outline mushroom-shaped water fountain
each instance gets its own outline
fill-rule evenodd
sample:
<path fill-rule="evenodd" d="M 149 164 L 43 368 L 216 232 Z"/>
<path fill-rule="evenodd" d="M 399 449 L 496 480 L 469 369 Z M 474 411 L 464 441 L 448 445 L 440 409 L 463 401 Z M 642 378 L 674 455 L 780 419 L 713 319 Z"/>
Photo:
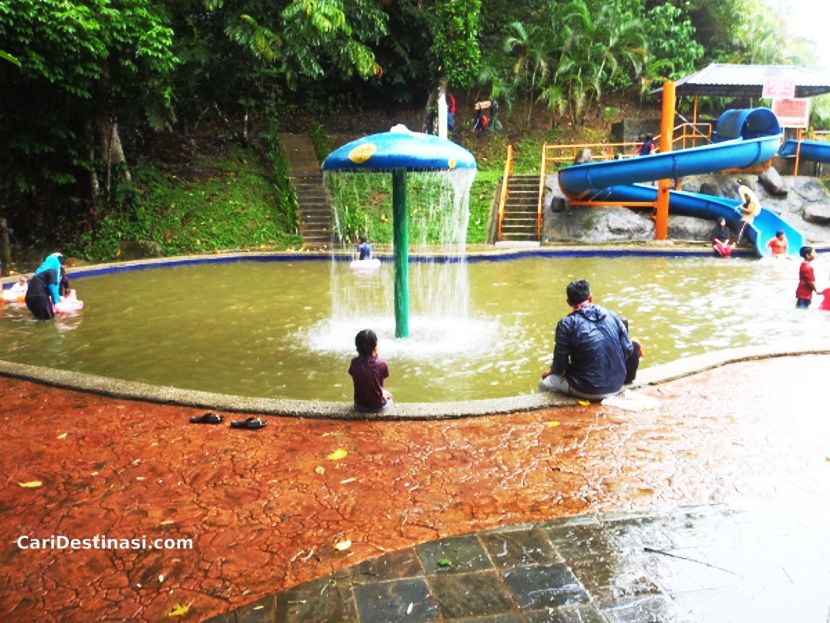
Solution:
<path fill-rule="evenodd" d="M 323 170 L 329 172 L 377 172 L 388 171 L 392 173 L 394 281 L 395 337 L 402 338 L 409 336 L 409 244 L 406 172 L 424 172 L 460 169 L 476 169 L 476 160 L 470 152 L 451 141 L 427 134 L 414 132 L 399 124 L 387 132 L 367 136 L 344 145 L 327 156 L 322 165 Z"/>

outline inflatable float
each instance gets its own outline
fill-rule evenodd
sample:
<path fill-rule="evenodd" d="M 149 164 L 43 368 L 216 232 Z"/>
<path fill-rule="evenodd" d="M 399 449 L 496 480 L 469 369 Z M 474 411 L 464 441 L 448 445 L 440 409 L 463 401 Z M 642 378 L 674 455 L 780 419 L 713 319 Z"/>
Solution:
<path fill-rule="evenodd" d="M 76 313 L 82 309 L 84 305 L 83 301 L 77 299 L 74 288 L 69 295 L 62 297 L 60 301 L 55 306 L 55 313 L 61 315 L 70 315 Z"/>
<path fill-rule="evenodd" d="M 2 291 L 2 301 L 8 303 L 12 303 L 25 304 L 25 291 L 22 293 L 16 293 L 11 291 L 11 289 L 7 289 Z"/>
<path fill-rule="evenodd" d="M 361 273 L 365 274 L 377 272 L 381 266 L 381 260 L 374 258 L 370 259 L 358 260 L 351 261 L 349 266 L 352 271 L 356 273 Z"/>

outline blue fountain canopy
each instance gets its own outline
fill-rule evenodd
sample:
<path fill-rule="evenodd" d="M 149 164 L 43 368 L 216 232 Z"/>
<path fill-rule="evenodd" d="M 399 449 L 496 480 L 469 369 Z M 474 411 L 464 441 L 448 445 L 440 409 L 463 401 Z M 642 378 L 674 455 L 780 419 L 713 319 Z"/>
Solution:
<path fill-rule="evenodd" d="M 413 132 L 401 125 L 394 127 L 388 132 L 371 135 L 353 141 L 337 149 L 327 156 L 322 165 L 323 171 L 388 171 L 400 169 L 411 171 L 426 171 L 464 169 L 476 169 L 475 157 L 467 150 L 451 141 L 428 134 Z"/>

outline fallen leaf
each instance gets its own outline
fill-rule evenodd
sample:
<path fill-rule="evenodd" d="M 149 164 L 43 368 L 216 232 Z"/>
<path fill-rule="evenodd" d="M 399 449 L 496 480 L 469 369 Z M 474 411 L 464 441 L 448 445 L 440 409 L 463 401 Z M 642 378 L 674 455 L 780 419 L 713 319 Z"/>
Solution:
<path fill-rule="evenodd" d="M 342 459 L 348 456 L 348 451 L 343 448 L 339 448 L 327 456 L 328 459 L 334 461 Z"/>
<path fill-rule="evenodd" d="M 320 475 L 324 475 L 326 470 L 325 469 L 325 468 L 321 466 L 317 466 L 314 471 L 318 474 Z"/>
<path fill-rule="evenodd" d="M 39 487 L 43 485 L 42 481 L 29 481 L 27 482 L 22 482 L 18 483 L 20 487 L 27 488 L 35 488 Z"/>
<path fill-rule="evenodd" d="M 437 560 L 437 564 L 441 567 L 448 567 L 452 565 L 452 561 L 450 559 L 446 558 L 442 558 Z"/>
<path fill-rule="evenodd" d="M 579 400 L 578 403 L 581 406 L 588 406 L 591 404 L 590 401 L 584 400 Z"/>
<path fill-rule="evenodd" d="M 547 427 L 551 428 L 556 427 L 558 427 L 560 423 L 557 421 L 548 421 L 547 423 Z"/>
<path fill-rule="evenodd" d="M 172 607 L 167 614 L 168 617 L 176 617 L 183 616 L 187 614 L 189 610 L 189 606 L 182 604 L 178 604 Z"/>
<path fill-rule="evenodd" d="M 62 440 L 66 438 L 68 434 L 69 433 L 63 433 L 59 435 L 58 434 L 57 439 Z"/>
<path fill-rule="evenodd" d="M 345 539 L 345 540 L 340 541 L 333 546 L 339 551 L 344 551 L 350 548 L 352 543 L 349 539 Z"/>

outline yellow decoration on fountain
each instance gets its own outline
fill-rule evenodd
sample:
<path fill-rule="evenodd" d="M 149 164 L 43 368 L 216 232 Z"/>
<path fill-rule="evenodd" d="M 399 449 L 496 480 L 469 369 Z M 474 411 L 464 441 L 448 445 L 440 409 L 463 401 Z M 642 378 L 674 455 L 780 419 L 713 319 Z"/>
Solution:
<path fill-rule="evenodd" d="M 369 160 L 371 157 L 377 150 L 377 146 L 373 143 L 364 143 L 351 150 L 348 157 L 354 164 L 362 164 Z"/>

